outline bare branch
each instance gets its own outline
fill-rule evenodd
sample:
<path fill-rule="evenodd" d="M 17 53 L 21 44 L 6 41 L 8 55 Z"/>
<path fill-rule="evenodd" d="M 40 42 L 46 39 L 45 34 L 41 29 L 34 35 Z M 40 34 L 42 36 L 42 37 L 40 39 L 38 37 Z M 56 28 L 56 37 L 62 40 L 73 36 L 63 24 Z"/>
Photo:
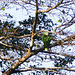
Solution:
<path fill-rule="evenodd" d="M 49 8 L 46 10 L 38 10 L 38 13 L 44 12 L 48 12 L 53 9 L 54 9 L 59 6 L 62 2 L 64 0 L 61 0 L 60 3 L 59 3 L 53 7 Z"/>
<path fill-rule="evenodd" d="M 11 66 L 11 68 L 3 74 L 3 75 L 7 74 L 5 75 L 10 75 L 13 71 L 14 70 L 21 64 L 25 61 L 30 57 L 33 55 L 31 51 L 33 44 L 34 40 L 33 37 L 35 30 L 37 21 L 38 13 L 37 14 L 38 8 L 38 0 L 36 0 L 36 12 L 35 19 L 33 25 L 33 27 L 31 39 L 32 45 L 29 49 L 27 54 L 18 61 L 14 64 L 16 65 Z"/>
<path fill-rule="evenodd" d="M 1 42 L 0 40 L 0 45 L 1 45 L 12 48 L 12 46 L 6 44 Z"/>
<path fill-rule="evenodd" d="M 60 27 L 65 26 L 63 29 L 56 33 L 59 33 L 66 28 L 74 24 L 69 24 L 69 23 L 71 23 L 72 20 L 75 18 L 75 17 L 72 17 L 72 19 L 68 22 L 62 25 L 59 25 L 58 27 L 55 28 L 54 32 L 56 32 L 57 29 L 60 28 Z M 68 26 L 66 26 L 67 24 Z M 69 25 L 68 24 L 69 24 Z"/>
<path fill-rule="evenodd" d="M 69 36 L 61 40 L 58 40 L 53 43 L 49 46 L 50 48 L 55 46 L 60 45 L 69 40 L 70 40 L 72 39 L 70 38 L 75 39 L 75 34 L 70 36 Z"/>
<path fill-rule="evenodd" d="M 7 60 L 9 60 L 9 58 L 5 57 L 1 52 L 0 54 L 1 56 L 0 55 L 0 59 Z M 1 57 L 2 55 L 4 57 Z"/>
<path fill-rule="evenodd" d="M 43 51 L 44 53 L 55 54 L 64 56 L 71 57 L 75 57 L 75 56 L 62 53 L 58 53 L 54 52 Z"/>
<path fill-rule="evenodd" d="M 36 70 L 41 71 L 47 71 L 54 72 L 60 74 L 62 74 L 60 72 L 53 70 L 48 69 L 50 68 L 31 68 L 29 69 L 24 69 L 16 70 L 12 73 L 22 72 L 29 71 L 38 71 Z"/>
<path fill-rule="evenodd" d="M 63 70 L 71 71 L 75 72 L 75 69 L 66 68 L 62 67 L 57 67 L 45 68 L 41 67 L 41 68 L 36 67 L 38 68 L 36 68 L 24 69 L 17 70 L 17 68 L 14 72 L 14 73 L 19 72 L 32 71 L 34 70 L 35 72 L 37 70 L 42 71 L 40 70 L 45 71 L 49 71 L 54 72 L 60 74 L 62 74 L 60 72 L 56 71 L 56 69 Z"/>
<path fill-rule="evenodd" d="M 38 0 L 36 0 L 36 10 L 35 17 L 33 25 L 32 30 L 31 43 L 30 47 L 32 50 L 32 48 L 34 41 L 34 35 L 36 28 L 37 21 L 38 17 Z"/>
<path fill-rule="evenodd" d="M 0 40 L 4 39 L 5 37 L 3 35 L 1 38 L 0 36 Z"/>

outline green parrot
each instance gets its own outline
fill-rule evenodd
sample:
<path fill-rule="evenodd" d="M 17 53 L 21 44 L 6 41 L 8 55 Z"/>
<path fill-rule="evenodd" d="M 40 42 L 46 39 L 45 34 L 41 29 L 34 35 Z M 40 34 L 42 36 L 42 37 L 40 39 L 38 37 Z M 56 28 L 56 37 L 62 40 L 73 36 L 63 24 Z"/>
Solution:
<path fill-rule="evenodd" d="M 46 50 L 48 50 L 48 47 L 52 39 L 52 37 L 47 35 L 49 34 L 48 33 L 44 33 L 42 37 L 41 37 L 44 44 L 45 51 Z"/>

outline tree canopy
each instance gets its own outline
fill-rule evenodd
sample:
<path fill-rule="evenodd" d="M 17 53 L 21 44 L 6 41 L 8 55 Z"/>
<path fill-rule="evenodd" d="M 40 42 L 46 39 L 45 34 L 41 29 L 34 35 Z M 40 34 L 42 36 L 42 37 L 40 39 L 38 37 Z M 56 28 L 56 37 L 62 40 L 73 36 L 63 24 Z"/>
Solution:
<path fill-rule="evenodd" d="M 31 73 L 34 75 L 55 75 L 62 75 L 75 74 L 75 69 L 72 68 L 75 68 L 74 64 L 75 60 L 75 21 L 75 1 L 73 0 L 0 0 L 0 22 L 0 64 L 2 75 L 8 75 L 15 74 L 17 75 L 29 72 L 30 70 L 30 72 L 28 75 Z M 22 9 L 23 12 L 24 10 L 24 17 L 29 17 L 22 20 L 18 20 L 18 24 L 16 20 L 12 20 L 14 19 L 14 15 L 11 15 L 11 13 L 5 11 L 10 10 L 8 11 L 13 10 L 14 7 L 15 9 L 16 10 L 11 12 L 13 12 L 18 11 Z M 18 18 L 20 15 L 19 13 L 19 15 Z M 23 13 L 22 11 L 21 13 Z"/>

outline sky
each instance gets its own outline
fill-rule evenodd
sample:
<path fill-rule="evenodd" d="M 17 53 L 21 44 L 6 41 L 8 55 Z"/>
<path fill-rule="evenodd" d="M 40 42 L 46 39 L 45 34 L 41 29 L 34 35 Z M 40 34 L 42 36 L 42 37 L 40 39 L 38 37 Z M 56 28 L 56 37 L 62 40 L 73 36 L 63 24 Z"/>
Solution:
<path fill-rule="evenodd" d="M 9 5 L 12 7 L 11 9 L 10 8 L 8 9 L 7 8 L 3 11 L 3 10 L 0 10 L 0 18 L 1 20 L 6 21 L 6 20 L 13 20 L 16 21 L 16 25 L 20 25 L 18 24 L 18 21 L 21 21 L 28 18 L 29 17 L 29 15 L 25 9 L 21 9 L 21 7 L 20 6 L 17 7 L 17 9 L 15 7 L 14 5 Z M 8 15 L 6 13 L 10 13 L 13 16 L 13 19 L 7 18 L 6 15 Z M 58 17 L 54 18 L 52 16 L 51 18 L 53 19 L 54 22 L 57 22 L 58 21 Z M 75 31 L 75 29 L 72 29 L 75 28 L 75 24 L 71 27 L 69 29 L 72 31 Z M 32 16 L 34 16 L 35 15 L 35 12 L 32 12 Z M 44 65 L 47 65 L 47 68 L 48 66 L 47 63 L 45 63 L 43 62 Z M 73 63 L 75 65 L 74 63 L 75 63 L 75 61 Z M 52 64 L 52 63 L 49 63 L 49 64 Z M 3 14 L 4 16 L 2 16 Z M 57 19 L 57 21 L 55 19 Z M 1 68 L 0 68 L 1 71 Z M 50 18 L 49 16 L 48 16 Z M 17 10 L 17 11 L 16 11 Z"/>

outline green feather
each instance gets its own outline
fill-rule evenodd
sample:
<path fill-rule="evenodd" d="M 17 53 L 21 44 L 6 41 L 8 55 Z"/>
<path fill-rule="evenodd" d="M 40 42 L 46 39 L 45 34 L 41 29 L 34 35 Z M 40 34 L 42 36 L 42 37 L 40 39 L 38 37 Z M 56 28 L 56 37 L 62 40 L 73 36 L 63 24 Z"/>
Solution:
<path fill-rule="evenodd" d="M 47 48 L 50 43 L 52 39 L 52 38 L 53 37 L 44 35 L 41 37 L 44 44 L 44 47 Z"/>

